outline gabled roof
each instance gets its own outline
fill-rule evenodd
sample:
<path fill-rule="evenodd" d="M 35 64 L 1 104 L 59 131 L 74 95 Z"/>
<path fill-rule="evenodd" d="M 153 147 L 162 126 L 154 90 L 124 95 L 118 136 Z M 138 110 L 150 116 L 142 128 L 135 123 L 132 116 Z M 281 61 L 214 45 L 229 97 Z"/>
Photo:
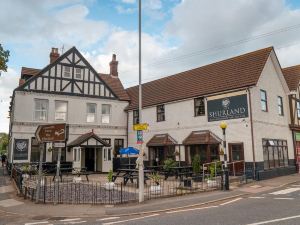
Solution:
<path fill-rule="evenodd" d="M 256 85 L 262 72 L 268 58 L 274 47 L 269 47 L 232 58 L 180 73 L 143 84 L 143 107 L 151 106 L 165 103 L 199 96 L 203 96 L 219 92 L 237 89 Z M 126 89 L 131 99 L 131 103 L 127 109 L 136 109 L 138 106 L 138 86 L 136 86 Z"/>
<path fill-rule="evenodd" d="M 206 144 L 217 144 L 221 143 L 221 139 L 218 136 L 207 130 L 202 130 L 204 131 L 195 131 L 191 132 L 189 136 L 183 140 L 183 144 L 186 145 Z"/>
<path fill-rule="evenodd" d="M 108 74 L 99 74 L 99 75 L 104 82 L 109 86 L 118 97 L 120 100 L 124 100 L 129 101 L 130 99 L 121 82 L 119 78 L 118 77 L 114 77 Z"/>
<path fill-rule="evenodd" d="M 158 134 L 156 135 L 155 135 L 151 138 L 147 144 L 148 147 L 153 146 L 153 147 L 156 146 L 167 146 L 176 145 L 177 143 L 177 141 L 168 134 Z"/>
<path fill-rule="evenodd" d="M 106 147 L 110 147 L 110 146 L 107 142 L 103 140 L 97 135 L 93 132 L 89 132 L 89 133 L 84 134 L 80 136 L 68 144 L 68 147 L 74 147 L 81 146 L 85 141 L 86 143 L 89 139 L 93 138 L 99 142 L 104 146 Z"/>
<path fill-rule="evenodd" d="M 294 91 L 298 88 L 300 80 L 300 65 L 297 65 L 295 66 L 284 68 L 282 70 L 284 76 L 290 91 Z"/>

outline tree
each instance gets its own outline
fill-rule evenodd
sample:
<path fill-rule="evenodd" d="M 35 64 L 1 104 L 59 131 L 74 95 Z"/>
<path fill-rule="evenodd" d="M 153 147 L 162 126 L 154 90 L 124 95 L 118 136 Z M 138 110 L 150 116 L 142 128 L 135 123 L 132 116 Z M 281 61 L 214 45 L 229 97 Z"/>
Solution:
<path fill-rule="evenodd" d="M 0 150 L 1 154 L 2 152 L 6 152 L 9 141 L 8 134 L 4 133 L 1 133 L 0 136 Z"/>
<path fill-rule="evenodd" d="M 2 71 L 6 72 L 7 70 L 7 64 L 10 52 L 8 50 L 4 50 L 1 44 L 0 45 L 0 74 L 1 76 L 1 71 Z"/>

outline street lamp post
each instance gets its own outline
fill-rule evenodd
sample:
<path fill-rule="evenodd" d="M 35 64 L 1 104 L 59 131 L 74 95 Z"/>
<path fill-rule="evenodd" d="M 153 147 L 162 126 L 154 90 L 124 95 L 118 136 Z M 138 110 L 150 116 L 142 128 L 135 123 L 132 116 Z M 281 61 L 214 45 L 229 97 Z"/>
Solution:
<path fill-rule="evenodd" d="M 224 156 L 224 174 L 223 179 L 224 183 L 223 188 L 225 190 L 229 190 L 229 174 L 227 162 L 227 156 L 226 139 L 226 133 L 227 123 L 223 121 L 222 123 L 221 121 L 220 128 L 222 129 L 223 133 L 223 140 Z"/>

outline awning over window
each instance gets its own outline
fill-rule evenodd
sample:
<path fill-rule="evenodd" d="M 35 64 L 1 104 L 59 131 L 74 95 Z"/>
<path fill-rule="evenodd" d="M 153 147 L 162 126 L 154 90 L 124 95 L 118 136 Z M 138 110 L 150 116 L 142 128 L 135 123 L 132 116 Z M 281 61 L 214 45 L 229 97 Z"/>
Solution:
<path fill-rule="evenodd" d="M 205 131 L 195 131 L 191 132 L 189 136 L 188 137 L 184 139 L 183 144 L 185 145 L 189 145 L 206 144 L 217 144 L 221 143 L 222 140 L 217 136 L 211 132 L 207 130 L 203 130 Z"/>
<path fill-rule="evenodd" d="M 151 138 L 147 144 L 148 147 L 163 146 L 169 146 L 176 145 L 177 143 L 177 141 L 168 134 L 158 134 L 156 135 L 155 135 Z"/>
<path fill-rule="evenodd" d="M 89 132 L 89 133 L 84 134 L 80 136 L 68 144 L 68 147 L 76 147 L 81 146 L 85 147 L 94 146 L 101 146 L 110 147 L 110 146 L 107 142 L 103 140 L 93 132 Z"/>

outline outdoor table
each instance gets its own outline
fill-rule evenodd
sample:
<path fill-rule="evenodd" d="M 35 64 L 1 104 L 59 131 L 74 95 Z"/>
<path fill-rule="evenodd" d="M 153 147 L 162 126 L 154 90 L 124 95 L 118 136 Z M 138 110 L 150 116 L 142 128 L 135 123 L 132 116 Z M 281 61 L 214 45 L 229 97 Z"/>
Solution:
<path fill-rule="evenodd" d="M 129 179 L 133 184 L 133 179 L 137 179 L 138 181 L 138 174 L 139 170 L 137 169 L 117 169 L 117 174 L 115 175 L 113 175 L 113 181 L 115 181 L 117 177 L 123 177 L 124 181 L 124 185 L 126 185 Z M 149 173 L 153 173 L 152 172 L 151 170 L 144 170 L 144 181 L 145 181 L 150 178 L 145 174 Z M 121 176 L 121 173 L 125 173 L 123 174 Z"/>
<path fill-rule="evenodd" d="M 190 172 L 192 168 L 192 166 L 177 166 L 175 167 L 170 167 L 170 170 L 166 171 L 165 174 L 165 180 L 171 175 L 172 171 L 174 171 L 175 177 L 176 180 L 179 176 L 181 179 L 182 175 L 186 175 L 186 176 L 190 174 L 192 172 Z"/>
<path fill-rule="evenodd" d="M 146 166 L 147 169 L 154 171 L 160 171 L 163 167 L 163 165 L 159 165 L 157 166 Z"/>
<path fill-rule="evenodd" d="M 136 164 L 134 163 L 132 164 L 122 164 L 119 166 L 123 168 L 124 166 L 125 168 L 126 169 L 135 169 L 136 168 Z"/>

